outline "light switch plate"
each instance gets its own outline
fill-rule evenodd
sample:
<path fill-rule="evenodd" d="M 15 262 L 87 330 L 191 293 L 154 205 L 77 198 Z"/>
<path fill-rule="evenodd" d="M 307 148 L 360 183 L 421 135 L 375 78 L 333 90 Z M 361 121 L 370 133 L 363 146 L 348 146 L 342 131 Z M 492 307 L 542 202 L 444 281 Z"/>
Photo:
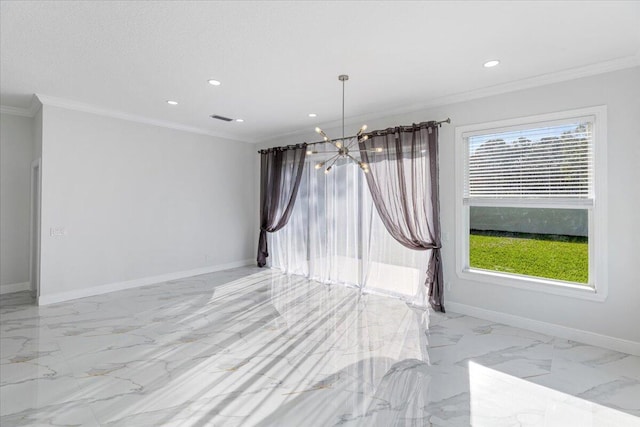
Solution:
<path fill-rule="evenodd" d="M 66 228 L 62 227 L 54 227 L 50 228 L 50 236 L 54 237 L 59 236 L 63 236 L 67 235 L 67 231 Z"/>

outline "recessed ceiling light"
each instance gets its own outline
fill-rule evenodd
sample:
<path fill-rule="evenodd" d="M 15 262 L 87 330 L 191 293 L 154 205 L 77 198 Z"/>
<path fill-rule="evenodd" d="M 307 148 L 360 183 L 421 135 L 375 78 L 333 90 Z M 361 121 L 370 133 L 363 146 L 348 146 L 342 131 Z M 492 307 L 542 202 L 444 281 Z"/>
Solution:
<path fill-rule="evenodd" d="M 315 113 L 310 113 L 309 112 L 308 117 L 314 118 L 317 117 L 317 114 Z"/>
<path fill-rule="evenodd" d="M 485 68 L 489 68 L 497 66 L 500 62 L 499 60 L 491 60 L 489 61 L 484 63 L 483 65 Z"/>
<path fill-rule="evenodd" d="M 244 120 L 239 118 L 234 120 L 237 122 L 244 122 Z"/>
<path fill-rule="evenodd" d="M 172 105 L 178 105 L 178 102 L 176 101 L 171 100 L 167 100 L 166 103 Z"/>
<path fill-rule="evenodd" d="M 210 85 L 217 86 L 221 85 L 221 82 L 217 80 L 213 79 L 209 79 L 211 80 L 208 80 L 208 82 Z"/>

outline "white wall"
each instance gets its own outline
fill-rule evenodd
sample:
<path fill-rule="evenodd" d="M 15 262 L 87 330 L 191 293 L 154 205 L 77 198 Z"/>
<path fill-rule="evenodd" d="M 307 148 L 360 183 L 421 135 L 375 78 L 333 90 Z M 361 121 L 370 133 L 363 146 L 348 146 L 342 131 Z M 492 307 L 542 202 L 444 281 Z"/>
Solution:
<path fill-rule="evenodd" d="M 370 129 L 379 129 L 429 120 L 452 119 L 452 124 L 442 126 L 440 136 L 440 183 L 442 235 L 450 237 L 443 242 L 445 282 L 451 286 L 445 292 L 445 305 L 458 308 L 469 307 L 478 309 L 478 313 L 491 313 L 517 317 L 587 332 L 594 339 L 598 334 L 640 343 L 640 286 L 636 269 L 640 256 L 640 240 L 637 223 L 640 212 L 640 145 L 637 140 L 640 133 L 640 67 L 452 104 L 421 111 L 366 121 Z M 606 104 L 608 108 L 608 236 L 609 290 L 607 299 L 602 302 L 591 301 L 460 279 L 455 273 L 455 179 L 454 132 L 456 126 L 472 124 L 587 107 Z M 308 133 L 291 136 L 261 143 L 261 147 L 316 140 L 311 124 Z M 356 133 L 361 120 L 346 128 L 348 134 Z M 328 135 L 339 135 L 338 129 L 330 129 Z"/>
<path fill-rule="evenodd" d="M 51 302 L 90 294 L 112 289 L 144 279 L 223 266 L 243 264 L 254 257 L 254 241 L 257 237 L 254 221 L 256 203 L 254 188 L 256 171 L 253 167 L 255 145 L 174 130 L 45 105 L 43 109 L 42 182 L 41 302 Z M 63 228 L 67 235 L 51 237 L 51 228 Z"/>
<path fill-rule="evenodd" d="M 33 139 L 32 135 L 33 119 L 26 117 L 7 114 L 0 114 L 0 267 L 0 281 L 0 294 L 5 290 L 21 290 L 12 285 L 23 284 L 29 281 L 29 245 L 30 181 L 31 165 L 33 154 Z"/>

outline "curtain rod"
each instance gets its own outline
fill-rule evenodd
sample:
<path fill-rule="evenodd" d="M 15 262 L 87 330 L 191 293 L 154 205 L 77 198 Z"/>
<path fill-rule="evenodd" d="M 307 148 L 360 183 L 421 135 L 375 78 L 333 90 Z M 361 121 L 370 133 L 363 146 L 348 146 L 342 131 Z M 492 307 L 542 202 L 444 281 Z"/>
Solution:
<path fill-rule="evenodd" d="M 342 138 L 338 138 L 313 142 L 309 143 L 304 142 L 307 146 L 325 143 L 329 143 L 355 138 L 359 135 L 354 135 Z M 448 118 L 440 121 L 435 121 L 423 122 L 419 123 L 418 126 L 427 125 L 441 126 L 444 123 L 450 124 L 452 119 Z M 297 145 L 292 145 L 280 147 L 274 147 L 267 149 L 259 150 L 258 153 L 271 149 L 278 149 L 293 148 L 301 144 L 295 144 Z M 374 131 L 365 133 L 371 135 L 382 131 Z M 410 128 L 414 126 L 397 126 L 403 128 Z"/>
<path fill-rule="evenodd" d="M 332 142 L 345 140 L 358 137 L 356 136 L 358 135 L 348 136 L 349 137 L 331 139 L 326 141 L 323 140 L 310 143 L 305 143 L 308 145 L 312 145 L 324 143 L 332 143 Z M 444 123 L 450 124 L 452 119 L 448 118 L 441 121 L 436 121 L 422 122 L 418 124 L 418 126 L 427 125 L 431 124 L 436 126 L 440 126 Z M 371 135 L 377 132 L 382 132 L 382 130 L 378 131 L 375 131 L 363 133 Z M 412 128 L 412 126 L 397 126 L 403 128 Z"/>

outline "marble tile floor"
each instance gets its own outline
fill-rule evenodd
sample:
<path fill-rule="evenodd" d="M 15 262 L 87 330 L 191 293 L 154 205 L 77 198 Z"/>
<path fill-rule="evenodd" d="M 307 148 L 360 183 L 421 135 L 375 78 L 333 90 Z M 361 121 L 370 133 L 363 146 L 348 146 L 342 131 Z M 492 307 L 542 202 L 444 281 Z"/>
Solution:
<path fill-rule="evenodd" d="M 0 424 L 5 426 L 414 426 L 640 426 L 640 358 L 453 313 L 439 314 L 412 308 L 397 299 L 359 293 L 356 289 L 336 285 L 330 286 L 269 270 L 246 267 L 42 307 L 34 306 L 27 292 L 3 295 L 0 301 Z"/>

